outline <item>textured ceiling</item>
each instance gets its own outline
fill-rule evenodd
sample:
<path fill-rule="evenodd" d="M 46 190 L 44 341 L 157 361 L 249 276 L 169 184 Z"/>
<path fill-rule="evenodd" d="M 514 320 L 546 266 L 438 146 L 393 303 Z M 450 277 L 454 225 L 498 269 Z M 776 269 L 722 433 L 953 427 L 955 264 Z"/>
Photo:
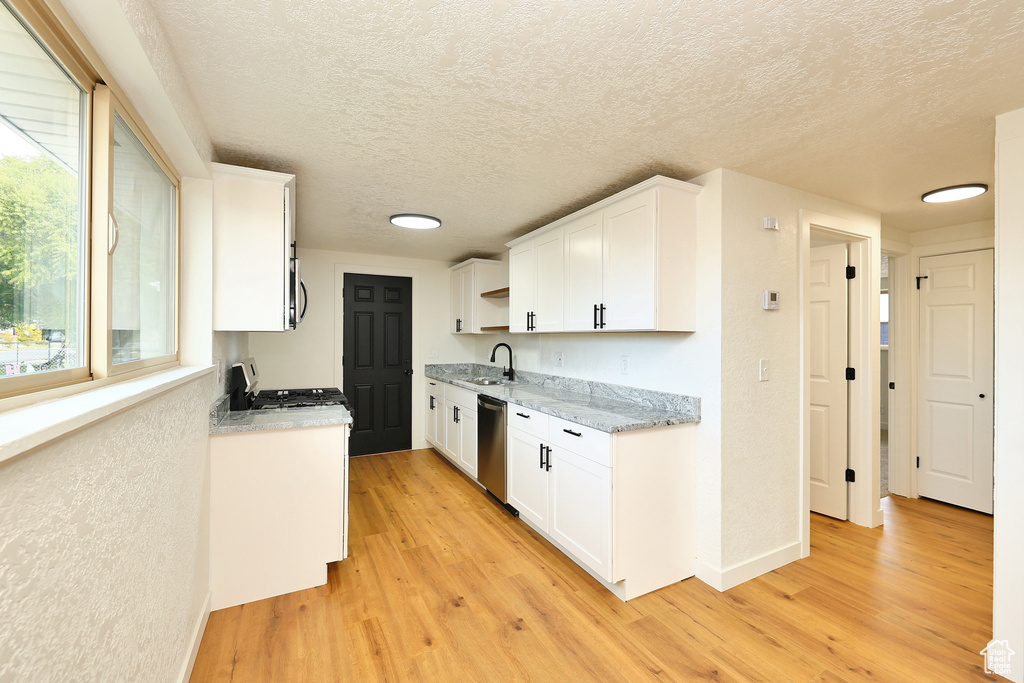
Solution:
<path fill-rule="evenodd" d="M 420 0 L 398 3 L 375 0 L 153 0 L 152 7 L 160 18 L 214 144 L 216 160 L 296 173 L 301 246 L 454 260 L 503 250 L 503 242 L 656 173 L 686 179 L 721 166 L 879 211 L 886 226 L 911 231 L 992 218 L 992 193 L 954 205 L 924 205 L 918 198 L 927 189 L 970 181 L 993 182 L 994 115 L 1024 106 L 1024 3 L 1014 0 L 849 0 L 694 0 L 686 2 Z M 445 222 L 441 230 L 419 233 L 390 227 L 388 215 L 404 211 L 435 214 Z"/>

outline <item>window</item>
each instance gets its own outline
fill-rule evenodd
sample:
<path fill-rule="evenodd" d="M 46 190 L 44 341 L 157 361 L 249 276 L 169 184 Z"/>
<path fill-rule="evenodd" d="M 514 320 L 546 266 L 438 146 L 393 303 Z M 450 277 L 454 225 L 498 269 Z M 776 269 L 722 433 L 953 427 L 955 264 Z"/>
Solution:
<path fill-rule="evenodd" d="M 30 386 L 68 381 L 86 375 L 87 220 L 87 133 L 88 91 L 67 73 L 8 8 L 0 4 L 0 394 Z"/>
<path fill-rule="evenodd" d="M 116 88 L 96 83 L 100 78 L 42 3 L 31 0 L 0 0 L 0 398 L 177 362 L 178 252 L 178 176 L 133 110 L 118 100 Z"/>
<path fill-rule="evenodd" d="M 116 227 L 112 271 L 113 300 L 111 314 L 112 336 L 112 361 L 114 365 L 169 356 L 175 352 L 174 310 L 176 305 L 175 262 L 176 188 L 121 117 L 115 114 L 113 160 L 113 213 Z"/>

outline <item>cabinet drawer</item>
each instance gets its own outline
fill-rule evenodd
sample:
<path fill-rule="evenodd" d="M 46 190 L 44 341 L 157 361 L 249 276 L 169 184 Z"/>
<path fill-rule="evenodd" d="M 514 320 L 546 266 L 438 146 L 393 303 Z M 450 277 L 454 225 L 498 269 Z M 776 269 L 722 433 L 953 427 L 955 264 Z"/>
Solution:
<path fill-rule="evenodd" d="M 553 446 L 564 449 L 607 467 L 611 467 L 611 434 L 555 417 L 549 417 L 549 435 L 548 440 Z"/>
<path fill-rule="evenodd" d="M 469 390 L 449 384 L 445 384 L 444 389 L 444 396 L 446 401 L 456 404 L 468 410 L 477 411 L 477 394 Z"/>
<path fill-rule="evenodd" d="M 509 428 L 515 428 L 546 441 L 548 434 L 548 426 L 549 416 L 544 413 L 515 404 L 509 403 L 507 409 L 507 423 Z"/>

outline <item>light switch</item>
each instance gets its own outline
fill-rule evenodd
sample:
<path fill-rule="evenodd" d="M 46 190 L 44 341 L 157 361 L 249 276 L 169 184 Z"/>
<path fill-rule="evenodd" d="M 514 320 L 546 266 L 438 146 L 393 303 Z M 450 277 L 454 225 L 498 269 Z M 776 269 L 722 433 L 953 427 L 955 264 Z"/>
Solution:
<path fill-rule="evenodd" d="M 767 359 L 761 359 L 759 362 L 759 381 L 764 382 L 770 380 L 770 361 Z"/>

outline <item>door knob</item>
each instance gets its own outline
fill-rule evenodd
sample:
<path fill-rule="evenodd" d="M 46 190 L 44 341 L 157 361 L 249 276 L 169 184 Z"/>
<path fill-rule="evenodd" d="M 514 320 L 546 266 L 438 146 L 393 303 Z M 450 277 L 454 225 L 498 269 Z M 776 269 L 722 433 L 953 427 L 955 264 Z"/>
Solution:
<path fill-rule="evenodd" d="M 412 375 L 414 374 L 414 370 L 412 369 L 406 369 L 405 371 L 404 369 L 404 374 L 408 375 Z"/>
<path fill-rule="evenodd" d="M 983 394 L 979 394 L 979 398 L 985 398 L 985 394 L 981 393 Z"/>

